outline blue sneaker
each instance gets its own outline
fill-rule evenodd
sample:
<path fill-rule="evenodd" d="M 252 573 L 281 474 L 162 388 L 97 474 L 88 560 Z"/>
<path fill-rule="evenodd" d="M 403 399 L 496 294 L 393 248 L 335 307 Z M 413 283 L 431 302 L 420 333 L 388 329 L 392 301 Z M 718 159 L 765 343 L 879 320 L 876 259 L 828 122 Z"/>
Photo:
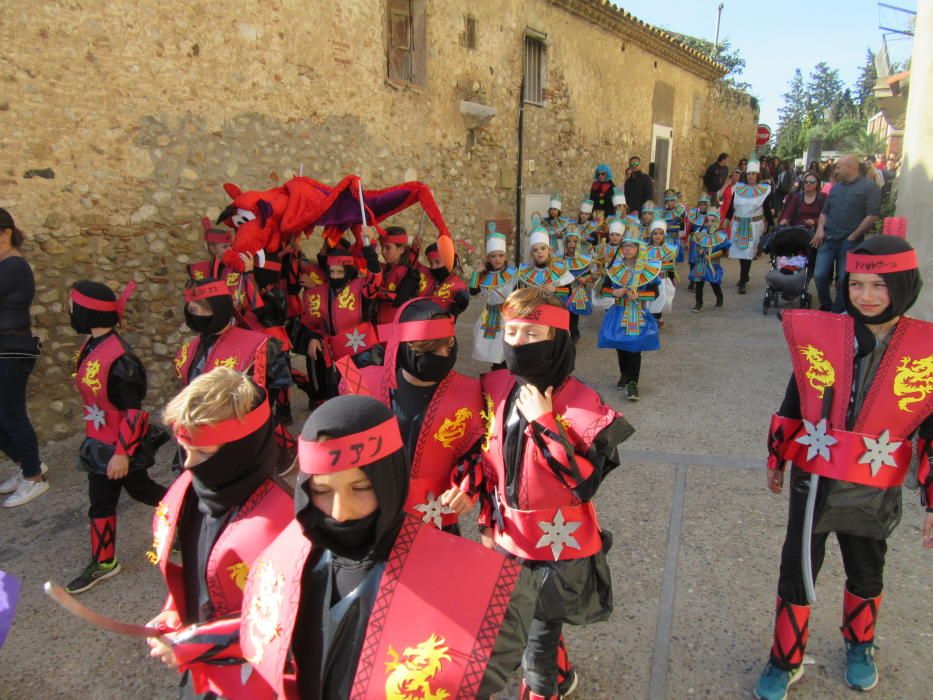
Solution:
<path fill-rule="evenodd" d="M 872 642 L 864 643 L 854 643 L 846 641 L 845 680 L 847 685 L 854 690 L 867 691 L 873 688 L 877 685 L 879 678 L 877 667 L 874 658 L 874 647 Z"/>
<path fill-rule="evenodd" d="M 781 669 L 769 661 L 762 673 L 755 688 L 755 697 L 759 700 L 785 700 L 789 686 L 801 678 L 804 672 L 802 665 L 788 671 Z"/>

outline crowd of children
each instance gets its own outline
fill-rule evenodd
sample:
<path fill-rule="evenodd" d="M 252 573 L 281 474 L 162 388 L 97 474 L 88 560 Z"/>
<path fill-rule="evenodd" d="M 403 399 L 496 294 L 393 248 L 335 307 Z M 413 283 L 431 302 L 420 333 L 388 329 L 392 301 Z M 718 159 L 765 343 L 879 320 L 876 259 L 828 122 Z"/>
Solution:
<path fill-rule="evenodd" d="M 660 349 L 660 332 L 686 262 L 697 313 L 703 309 L 706 282 L 723 306 L 721 257 L 735 244 L 705 195 L 688 211 L 676 190 L 664 192 L 664 207 L 631 212 L 602 165 L 574 220 L 564 219 L 559 195 L 527 235 L 528 261 L 510 265 L 505 236 L 489 224 L 483 261 L 467 280 L 445 264 L 436 244 L 425 248 L 426 265 L 404 229 L 390 226 L 377 242 L 325 244 L 313 261 L 294 245 L 276 256 L 241 256 L 244 270 L 236 273 L 221 263 L 233 233 L 204 224 L 209 259 L 189 265 L 183 315 L 192 334 L 173 359 L 181 390 L 162 413 L 167 430 L 155 425 L 141 406 L 146 393 L 145 368 L 117 331 L 132 286 L 119 297 L 104 284 L 82 280 L 69 293 L 72 327 L 88 337 L 76 359 L 75 381 L 86 416 L 78 463 L 88 473 L 92 560 L 66 588 L 77 594 L 120 572 L 115 550 L 117 501 L 122 490 L 155 508 L 151 559 L 164 573 L 169 598 L 150 624 L 162 633 L 149 639 L 150 654 L 180 672 L 182 697 L 315 698 L 385 697 L 490 697 L 521 666 L 521 700 L 568 698 L 580 682 L 564 641 L 563 626 L 602 622 L 612 613 L 612 582 L 606 557 L 613 538 L 599 524 L 592 498 L 619 461 L 618 447 L 634 430 L 600 395 L 573 376 L 582 317 L 604 309 L 596 346 L 617 350 L 619 386 L 630 401 L 638 400 L 642 352 Z M 790 639 L 780 616 L 801 616 L 800 587 L 780 595 L 775 650 L 759 693 L 770 698 L 768 684 L 785 688 L 798 674 L 800 654 L 782 651 Z M 478 379 L 457 373 L 457 318 L 478 295 L 483 305 L 473 332 L 472 357 L 493 367 Z M 168 489 L 147 476 L 156 450 L 172 433 L 177 441 L 176 480 Z M 290 386 L 306 393 L 312 413 L 297 439 L 291 435 Z M 460 518 L 477 507 L 481 545 L 461 537 Z M 754 216 L 733 228 L 742 247 L 753 246 L 759 223 Z M 416 688 L 407 656 L 434 664 Z M 743 199 L 761 195 L 738 190 L 729 212 L 747 214 Z M 772 454 L 785 456 L 787 435 L 771 436 Z M 803 408 L 786 399 L 781 415 L 792 421 Z M 298 464 L 293 495 L 280 479 Z M 920 475 L 930 489 L 928 441 Z M 290 354 L 305 357 L 306 374 L 291 367 Z M 851 632 L 855 643 L 871 644 L 870 631 Z"/>

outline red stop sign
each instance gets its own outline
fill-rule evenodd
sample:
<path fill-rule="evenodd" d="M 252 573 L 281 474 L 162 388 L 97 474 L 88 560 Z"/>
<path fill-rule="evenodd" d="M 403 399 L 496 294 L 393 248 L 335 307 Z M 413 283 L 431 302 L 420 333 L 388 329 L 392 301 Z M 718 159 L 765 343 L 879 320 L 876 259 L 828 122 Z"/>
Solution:
<path fill-rule="evenodd" d="M 761 147 L 766 145 L 770 142 L 772 134 L 771 128 L 765 124 L 760 124 L 757 126 L 756 139 L 756 147 Z"/>

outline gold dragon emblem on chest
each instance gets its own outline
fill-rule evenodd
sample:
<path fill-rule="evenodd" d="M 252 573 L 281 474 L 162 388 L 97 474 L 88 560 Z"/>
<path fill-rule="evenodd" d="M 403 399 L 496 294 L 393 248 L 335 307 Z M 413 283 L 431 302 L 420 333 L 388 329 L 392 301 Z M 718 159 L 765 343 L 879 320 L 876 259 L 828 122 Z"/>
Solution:
<path fill-rule="evenodd" d="M 443 668 L 443 662 L 452 660 L 445 639 L 432 633 L 429 638 L 415 646 L 406 648 L 400 655 L 390 644 L 387 653 L 391 660 L 385 663 L 388 676 L 385 685 L 385 700 L 446 700 L 451 697 L 450 692 L 442 688 L 434 688 L 435 678 Z"/>
<path fill-rule="evenodd" d="M 356 304 L 354 295 L 349 285 L 346 285 L 337 297 L 338 308 L 345 310 L 355 310 Z"/>
<path fill-rule="evenodd" d="M 835 372 L 831 363 L 825 359 L 824 352 L 809 344 L 805 346 L 798 346 L 800 352 L 809 364 L 805 376 L 811 386 L 816 392 L 818 397 L 822 400 L 826 388 L 835 385 Z"/>
<path fill-rule="evenodd" d="M 182 377 L 182 369 L 186 363 L 188 358 L 188 353 L 191 342 L 189 339 L 182 346 L 178 354 L 173 362 L 175 370 L 180 379 Z"/>
<path fill-rule="evenodd" d="M 898 408 L 903 411 L 912 412 L 910 405 L 924 400 L 933 390 L 933 354 L 915 361 L 909 356 L 902 357 L 897 369 L 893 384 L 894 396 L 899 397 Z"/>
<path fill-rule="evenodd" d="M 486 409 L 480 411 L 480 416 L 484 423 L 485 431 L 483 441 L 481 445 L 482 452 L 488 451 L 495 431 L 495 423 L 494 402 L 492 398 L 489 394 L 484 394 L 484 400 Z"/>
<path fill-rule="evenodd" d="M 214 364 L 214 368 L 223 367 L 234 370 L 237 368 L 239 360 L 238 356 L 230 356 L 224 359 L 215 359 Z"/>
<path fill-rule="evenodd" d="M 86 363 L 84 373 L 81 379 L 81 383 L 89 387 L 93 395 L 97 396 L 101 389 L 102 385 L 98 376 L 101 369 L 100 361 L 96 360 L 92 360 Z"/>
<path fill-rule="evenodd" d="M 453 447 L 453 443 L 462 438 L 466 432 L 466 424 L 473 414 L 471 410 L 467 408 L 461 408 L 456 410 L 452 418 L 446 418 L 433 436 L 444 447 L 450 449 Z"/>
<path fill-rule="evenodd" d="M 157 507 L 154 515 L 153 528 L 153 537 L 151 546 L 151 550 L 146 552 L 146 556 L 150 563 L 154 565 L 158 564 L 166 542 L 171 526 L 168 508 L 164 502 L 160 502 Z"/>
<path fill-rule="evenodd" d="M 225 284 L 229 287 L 233 287 L 238 285 L 240 278 L 240 274 L 235 272 L 229 272 L 226 277 Z"/>
<path fill-rule="evenodd" d="M 284 600 L 285 578 L 278 574 L 270 563 L 263 561 L 256 561 L 250 579 L 255 589 L 244 614 L 246 618 L 246 633 L 252 647 L 252 653 L 245 659 L 251 663 L 257 664 L 262 660 L 266 647 L 281 634 L 281 612 Z"/>
<path fill-rule="evenodd" d="M 231 579 L 240 591 L 244 591 L 246 586 L 248 575 L 250 570 L 248 565 L 241 561 L 226 568 Z"/>
<path fill-rule="evenodd" d="M 317 318 L 321 317 L 321 297 L 317 294 L 308 296 L 308 312 L 310 316 Z"/>
<path fill-rule="evenodd" d="M 446 282 L 440 286 L 437 291 L 436 294 L 439 298 L 448 299 L 451 295 L 453 284 L 452 282 Z"/>

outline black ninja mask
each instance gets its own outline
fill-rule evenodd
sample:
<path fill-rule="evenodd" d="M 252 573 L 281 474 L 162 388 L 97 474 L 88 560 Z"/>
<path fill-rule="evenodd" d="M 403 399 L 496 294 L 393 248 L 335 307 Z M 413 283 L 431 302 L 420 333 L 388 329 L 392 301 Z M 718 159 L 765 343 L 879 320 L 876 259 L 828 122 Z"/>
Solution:
<path fill-rule="evenodd" d="M 233 298 L 228 294 L 223 294 L 200 300 L 202 304 L 206 303 L 213 313 L 205 316 L 194 314 L 190 311 L 187 302 L 184 309 L 184 315 L 187 326 L 198 335 L 215 335 L 225 329 L 233 318 L 234 314 Z M 218 281 L 211 279 L 206 279 L 195 285 L 199 288 Z"/>
<path fill-rule="evenodd" d="M 458 345 L 455 338 L 454 343 L 447 356 L 440 355 L 433 353 L 417 353 L 411 348 L 410 343 L 402 343 L 399 348 L 398 361 L 398 366 L 422 381 L 437 383 L 444 379 L 453 368 L 456 362 L 458 350 Z"/>
<path fill-rule="evenodd" d="M 431 268 L 430 273 L 437 283 L 442 283 L 450 274 L 446 268 L 441 267 L 439 268 Z"/>
<path fill-rule="evenodd" d="M 554 339 L 514 346 L 504 342 L 504 357 L 509 372 L 514 375 L 520 384 L 530 383 L 544 393 L 549 386 L 556 390 L 573 371 L 575 362 L 575 347 L 568 332 L 560 329 L 554 329 Z"/>

